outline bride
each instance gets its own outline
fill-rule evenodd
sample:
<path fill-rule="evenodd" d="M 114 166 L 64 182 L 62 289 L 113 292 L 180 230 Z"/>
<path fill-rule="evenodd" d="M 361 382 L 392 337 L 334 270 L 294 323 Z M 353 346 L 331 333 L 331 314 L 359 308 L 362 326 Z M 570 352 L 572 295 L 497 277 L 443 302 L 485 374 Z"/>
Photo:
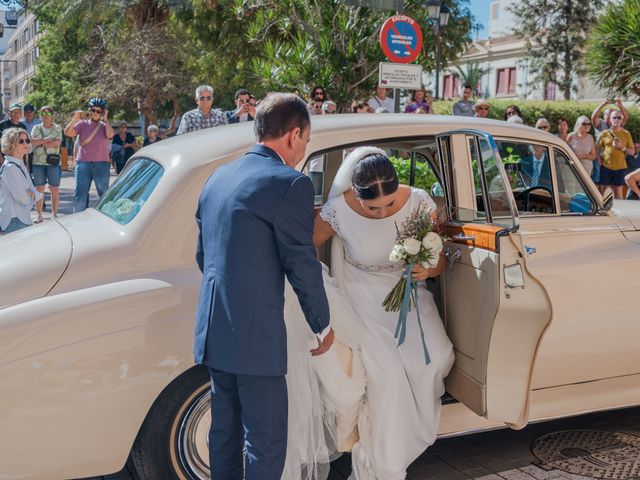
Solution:
<path fill-rule="evenodd" d="M 381 304 L 400 277 L 404 265 L 389 261 L 389 253 L 395 242 L 396 227 L 421 203 L 434 212 L 435 204 L 424 190 L 399 184 L 396 171 L 382 149 L 361 146 L 348 155 L 339 170 L 330 192 L 328 202 L 323 206 L 314 226 L 314 243 L 317 249 L 333 236 L 332 278 L 325 271 L 325 285 L 331 310 L 331 323 L 336 335 L 334 346 L 325 355 L 311 358 L 308 352 L 316 340 L 301 320 L 302 312 L 289 287 L 285 310 L 288 338 L 289 438 L 283 480 L 311 480 L 328 478 L 330 460 L 339 452 L 352 451 L 352 480 L 405 480 L 407 467 L 436 439 L 445 378 L 454 361 L 452 345 L 447 337 L 430 292 L 421 283 L 419 298 L 420 316 L 431 361 L 426 365 L 415 308 L 408 313 L 406 341 L 399 347 L 393 337 L 399 313 L 385 311 Z M 437 275 L 444 269 L 443 257 L 435 269 L 415 266 L 413 276 L 416 282 Z"/>

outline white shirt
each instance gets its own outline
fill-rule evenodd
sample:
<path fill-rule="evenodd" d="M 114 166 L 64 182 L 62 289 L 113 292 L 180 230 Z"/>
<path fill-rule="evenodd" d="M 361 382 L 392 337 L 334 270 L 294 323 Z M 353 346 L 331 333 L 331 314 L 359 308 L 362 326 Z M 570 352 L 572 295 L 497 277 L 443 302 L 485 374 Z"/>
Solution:
<path fill-rule="evenodd" d="M 387 97 L 383 100 L 374 95 L 368 102 L 369 107 L 373 109 L 373 111 L 380 107 L 385 107 L 390 113 L 395 113 L 395 103 L 393 98 Z"/>
<path fill-rule="evenodd" d="M 23 223 L 28 225 L 32 224 L 30 212 L 34 205 L 34 202 L 28 194 L 28 191 L 36 192 L 27 169 L 22 160 L 5 154 L 5 162 L 0 168 L 2 171 L 2 175 L 0 179 L 0 229 L 5 230 L 10 223 L 11 219 L 16 218 Z"/>

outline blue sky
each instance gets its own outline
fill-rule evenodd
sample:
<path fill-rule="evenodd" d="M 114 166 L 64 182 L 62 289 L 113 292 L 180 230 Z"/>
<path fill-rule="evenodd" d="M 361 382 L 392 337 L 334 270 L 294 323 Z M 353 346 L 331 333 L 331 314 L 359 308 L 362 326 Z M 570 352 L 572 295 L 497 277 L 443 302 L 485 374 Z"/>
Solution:
<path fill-rule="evenodd" d="M 489 7 L 492 0 L 469 0 L 469 7 L 472 13 L 475 17 L 477 22 L 483 25 L 483 29 L 480 30 L 478 34 L 478 38 L 482 39 L 487 37 L 487 31 L 489 15 Z"/>

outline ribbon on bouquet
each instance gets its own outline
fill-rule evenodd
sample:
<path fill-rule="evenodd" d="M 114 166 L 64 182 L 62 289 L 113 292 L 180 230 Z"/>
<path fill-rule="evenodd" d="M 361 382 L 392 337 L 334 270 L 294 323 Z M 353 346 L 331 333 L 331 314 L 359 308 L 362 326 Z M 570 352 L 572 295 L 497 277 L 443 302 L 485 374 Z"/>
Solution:
<path fill-rule="evenodd" d="M 406 279 L 406 282 L 402 302 L 399 313 L 399 317 L 395 332 L 394 338 L 398 341 L 398 347 L 402 345 L 406 339 L 407 321 L 407 317 L 412 299 L 416 309 L 416 317 L 420 332 L 425 360 L 427 366 L 430 362 L 430 358 L 426 344 L 424 332 L 420 318 L 418 302 L 418 290 L 412 279 L 412 271 L 415 264 L 411 263 L 406 265 L 403 275 Z"/>

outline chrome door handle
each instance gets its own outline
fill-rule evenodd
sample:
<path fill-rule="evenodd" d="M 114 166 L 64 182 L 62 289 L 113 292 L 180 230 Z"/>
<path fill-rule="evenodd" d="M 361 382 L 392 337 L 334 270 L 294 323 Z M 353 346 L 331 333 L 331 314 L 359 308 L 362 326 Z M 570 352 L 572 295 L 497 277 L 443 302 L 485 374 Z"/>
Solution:
<path fill-rule="evenodd" d="M 462 234 L 457 234 L 453 236 L 454 241 L 455 240 L 468 241 L 475 241 L 475 236 L 466 235 Z"/>
<path fill-rule="evenodd" d="M 447 268 L 448 272 L 452 271 L 455 265 L 461 258 L 461 250 L 458 248 L 453 254 L 451 247 L 447 247 L 444 252 L 447 263 Z"/>

